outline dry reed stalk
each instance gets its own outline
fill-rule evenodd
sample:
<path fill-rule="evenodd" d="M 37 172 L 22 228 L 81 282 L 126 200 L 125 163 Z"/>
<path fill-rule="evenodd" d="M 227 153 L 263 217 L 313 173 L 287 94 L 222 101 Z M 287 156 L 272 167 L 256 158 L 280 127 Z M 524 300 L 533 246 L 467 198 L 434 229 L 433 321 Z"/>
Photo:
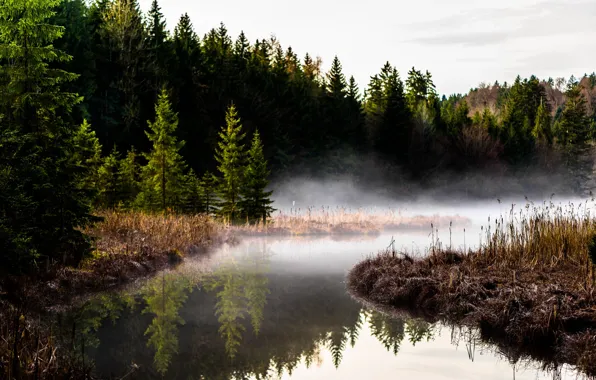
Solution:
<path fill-rule="evenodd" d="M 453 223 L 457 226 L 463 226 L 469 224 L 469 219 L 458 215 L 452 216 L 441 216 L 437 215 L 429 216 L 407 216 L 398 211 L 390 209 L 385 210 L 369 209 L 354 209 L 339 207 L 334 208 L 326 207 L 316 208 L 310 207 L 304 210 L 300 209 L 291 209 L 287 212 L 281 211 L 276 212 L 266 224 L 261 222 L 251 225 L 236 226 L 235 230 L 243 234 L 256 235 L 325 235 L 358 234 L 377 234 L 383 231 L 398 230 L 426 230 L 431 223 L 443 226 Z"/>

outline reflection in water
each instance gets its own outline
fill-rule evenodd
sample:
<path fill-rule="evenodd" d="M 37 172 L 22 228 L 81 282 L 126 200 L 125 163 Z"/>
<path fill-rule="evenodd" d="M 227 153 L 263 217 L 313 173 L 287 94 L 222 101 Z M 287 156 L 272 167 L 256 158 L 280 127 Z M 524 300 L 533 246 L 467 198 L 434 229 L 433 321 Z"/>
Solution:
<path fill-rule="evenodd" d="M 155 315 L 145 333 L 149 338 L 146 344 L 155 350 L 154 364 L 157 371 L 162 374 L 166 373 L 171 361 L 172 356 L 178 352 L 178 325 L 183 325 L 185 321 L 179 316 L 179 310 L 183 305 L 187 298 L 187 294 L 191 287 L 191 283 L 184 277 L 169 273 L 166 276 L 165 272 L 161 277 L 157 277 L 148 283 L 142 292 L 146 305 L 142 313 L 149 313 Z"/>
<path fill-rule="evenodd" d="M 258 336 L 263 318 L 263 310 L 267 301 L 266 297 L 269 293 L 268 284 L 268 279 L 264 274 L 267 269 L 267 261 L 257 259 L 253 260 L 254 266 L 245 266 L 241 269 L 234 259 L 219 268 L 205 280 L 205 288 L 208 292 L 215 293 L 217 298 L 215 313 L 220 324 L 219 331 L 225 341 L 225 348 L 230 358 L 234 358 L 241 341 L 245 328 L 239 321 L 245 318 L 246 313 L 250 318 L 253 331 Z"/>
<path fill-rule="evenodd" d="M 251 378 L 262 379 L 292 375 L 303 376 L 304 370 L 315 371 L 325 367 L 327 359 L 334 368 L 351 367 L 372 348 L 368 340 L 373 339 L 392 356 L 411 355 L 412 347 L 422 342 L 432 344 L 445 328 L 417 319 L 387 315 L 363 307 L 346 295 L 343 270 L 315 271 L 279 260 L 265 245 L 252 245 L 247 250 L 247 254 L 233 255 L 210 273 L 199 274 L 182 271 L 167 272 L 150 280 L 137 290 L 103 295 L 92 300 L 83 307 L 66 315 L 61 321 L 63 334 L 74 355 L 89 365 L 93 359 L 96 374 L 101 378 L 170 379 L 242 379 Z M 462 328 L 451 328 L 452 344 L 464 341 L 471 364 L 475 359 L 476 346 L 487 348 L 473 331 Z M 358 358 L 344 356 L 349 352 L 358 352 Z M 520 357 L 508 357 L 514 364 Z"/>

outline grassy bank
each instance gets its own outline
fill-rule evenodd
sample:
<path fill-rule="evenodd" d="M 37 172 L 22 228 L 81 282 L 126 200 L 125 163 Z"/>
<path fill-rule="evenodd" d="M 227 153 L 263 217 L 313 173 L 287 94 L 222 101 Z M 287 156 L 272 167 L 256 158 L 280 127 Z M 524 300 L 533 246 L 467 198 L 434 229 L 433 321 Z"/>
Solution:
<path fill-rule="evenodd" d="M 69 304 L 77 298 L 125 284 L 141 277 L 145 277 L 182 261 L 186 256 L 205 254 L 210 248 L 229 239 L 222 226 L 206 216 L 165 215 L 130 212 L 105 211 L 98 213 L 104 220 L 85 232 L 95 240 L 95 250 L 77 268 L 67 267 L 50 267 L 34 276 L 2 278 L 0 292 L 0 377 L 20 379 L 53 378 L 88 378 L 89 363 L 85 364 L 70 357 L 63 348 L 76 342 L 59 342 L 51 328 L 45 325 L 44 311 L 60 308 Z"/>
<path fill-rule="evenodd" d="M 485 236 L 478 250 L 465 252 L 440 249 L 440 244 L 434 243 L 427 257 L 414 258 L 402 253 L 387 251 L 363 261 L 353 268 L 348 276 L 349 288 L 354 295 L 376 304 L 412 310 L 432 319 L 478 327 L 486 338 L 531 352 L 538 358 L 578 365 L 580 370 L 590 375 L 596 375 L 596 305 L 593 261 L 596 244 L 596 222 L 587 208 L 574 205 L 562 206 L 547 203 L 537 207 L 528 204 L 526 208 L 489 222 L 483 229 Z"/>
<path fill-rule="evenodd" d="M 305 209 L 292 209 L 288 211 L 281 211 L 274 213 L 267 224 L 260 223 L 251 225 L 243 225 L 233 227 L 238 234 L 246 235 L 305 236 L 348 235 L 377 235 L 385 231 L 413 230 L 426 231 L 431 224 L 448 228 L 450 224 L 464 228 L 470 222 L 467 218 L 457 215 L 450 216 L 430 215 L 405 215 L 398 211 L 387 209 L 383 210 L 369 209 L 352 209 L 340 207 L 333 208 L 329 207 L 314 208 L 310 207 Z"/>
<path fill-rule="evenodd" d="M 104 220 L 84 232 L 94 240 L 94 251 L 76 267 L 56 266 L 34 276 L 12 278 L 4 281 L 5 293 L 13 298 L 13 303 L 24 302 L 30 307 L 54 307 L 70 302 L 73 296 L 104 290 L 151 274 L 183 260 L 185 256 L 206 253 L 209 248 L 222 242 L 227 238 L 223 227 L 205 215 L 176 215 L 150 214 L 139 212 L 102 211 L 97 214 Z"/>

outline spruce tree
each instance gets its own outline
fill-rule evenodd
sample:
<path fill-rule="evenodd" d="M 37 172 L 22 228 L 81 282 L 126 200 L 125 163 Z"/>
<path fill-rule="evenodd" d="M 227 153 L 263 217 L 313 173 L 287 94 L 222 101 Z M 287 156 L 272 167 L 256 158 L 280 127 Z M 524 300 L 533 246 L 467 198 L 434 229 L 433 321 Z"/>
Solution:
<path fill-rule="evenodd" d="M 272 191 L 265 190 L 268 185 L 268 176 L 271 174 L 267 168 L 267 162 L 263 153 L 263 149 L 258 130 L 254 134 L 251 147 L 248 153 L 248 157 L 247 164 L 244 175 L 244 180 L 242 192 L 242 202 L 241 206 L 244 215 L 251 221 L 262 220 L 264 224 L 274 209 L 270 206 L 273 202 L 271 199 Z"/>
<path fill-rule="evenodd" d="M 118 175 L 119 153 L 114 145 L 110 154 L 104 158 L 101 166 L 99 169 L 97 178 L 98 178 L 97 186 L 98 196 L 94 206 L 101 208 L 111 208 L 117 205 L 118 201 L 118 185 L 119 177 Z"/>
<path fill-rule="evenodd" d="M 118 201 L 121 207 L 126 209 L 131 208 L 140 190 L 140 168 L 136 158 L 138 156 L 134 147 L 132 147 L 127 154 L 118 164 L 118 186 L 117 190 L 118 194 Z"/>
<path fill-rule="evenodd" d="M 62 86 L 76 79 L 77 75 L 54 67 L 58 64 L 68 62 L 72 57 L 55 48 L 52 43 L 63 35 L 65 29 L 47 22 L 55 15 L 54 8 L 59 4 L 59 0 L 4 1 L 0 7 L 0 116 L 0 137 L 2 170 L 0 174 L 4 192 L 0 197 L 0 229 L 2 252 L 0 267 L 4 270 L 15 271 L 33 269 L 40 259 L 54 260 L 64 264 L 77 264 L 90 246 L 80 229 L 96 220 L 90 214 L 91 193 L 79 187 L 81 177 L 86 171 L 72 160 L 72 154 L 78 150 L 73 137 L 78 127 L 68 121 L 72 107 L 80 102 L 80 97 L 74 93 L 65 92 Z"/>
<path fill-rule="evenodd" d="M 217 197 L 217 188 L 218 182 L 217 177 L 210 172 L 206 171 L 201 179 L 200 185 L 201 207 L 201 211 L 209 215 L 213 214 L 218 210 L 217 207 L 218 200 Z"/>
<path fill-rule="evenodd" d="M 75 164 L 82 168 L 83 172 L 80 179 L 80 188 L 93 191 L 97 191 L 99 180 L 98 176 L 99 170 L 103 163 L 103 159 L 101 155 L 102 147 L 95 133 L 91 128 L 90 124 L 85 119 L 74 135 L 74 143 L 77 148 L 72 157 Z"/>
<path fill-rule="evenodd" d="M 147 29 L 148 33 L 146 46 L 147 46 L 148 61 L 146 64 L 148 67 L 148 73 L 151 77 L 149 80 L 151 90 L 154 94 L 155 99 L 167 81 L 168 72 L 168 67 L 174 52 L 166 27 L 164 16 L 157 0 L 153 0 L 151 7 L 148 13 L 148 22 Z"/>
<path fill-rule="evenodd" d="M 549 145 L 552 144 L 552 134 L 551 117 L 546 108 L 544 102 L 546 101 L 541 101 L 537 111 L 536 118 L 532 132 L 533 137 L 538 141 Z"/>
<path fill-rule="evenodd" d="M 232 104 L 228 109 L 226 116 L 226 124 L 219 133 L 220 139 L 215 157 L 218 164 L 218 169 L 221 174 L 219 190 L 221 201 L 219 213 L 229 221 L 234 222 L 240 215 L 240 210 L 241 192 L 243 180 L 245 154 L 242 142 L 245 136 L 235 106 Z"/>
<path fill-rule="evenodd" d="M 201 183 L 199 179 L 196 175 L 193 169 L 190 169 L 185 177 L 184 188 L 184 211 L 188 213 L 197 213 L 202 211 L 201 196 Z"/>
<path fill-rule="evenodd" d="M 151 152 L 145 155 L 148 162 L 142 171 L 142 190 L 139 196 L 139 205 L 151 210 L 160 210 L 164 211 L 170 208 L 178 208 L 181 204 L 184 187 L 184 175 L 185 165 L 179 152 L 184 142 L 178 142 L 174 134 L 178 124 L 178 115 L 172 109 L 165 87 L 161 92 L 155 107 L 156 118 L 154 122 L 148 122 L 149 129 L 146 133 L 153 146 Z"/>

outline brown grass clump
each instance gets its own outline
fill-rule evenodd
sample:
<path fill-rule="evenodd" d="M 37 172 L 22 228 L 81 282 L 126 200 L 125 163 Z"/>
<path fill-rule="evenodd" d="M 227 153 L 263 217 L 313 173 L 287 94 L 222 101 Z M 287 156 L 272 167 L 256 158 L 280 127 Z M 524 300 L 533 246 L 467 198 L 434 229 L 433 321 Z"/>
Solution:
<path fill-rule="evenodd" d="M 29 309 L 45 308 L 49 306 L 54 308 L 71 302 L 73 297 L 123 284 L 137 278 L 146 276 L 172 265 L 176 265 L 187 255 L 206 253 L 212 245 L 225 239 L 224 228 L 206 216 L 168 215 L 133 212 L 104 211 L 99 213 L 104 220 L 84 232 L 94 239 L 95 248 L 90 257 L 86 258 L 77 268 L 58 266 L 38 275 L 34 278 L 24 277 L 4 279 L 3 284 L 12 303 L 17 305 L 25 300 Z"/>
<path fill-rule="evenodd" d="M 596 237 L 596 223 L 585 204 L 581 213 L 575 205 L 563 207 L 550 204 L 536 208 L 530 205 L 518 213 L 511 211 L 507 220 L 502 217 L 490 224 L 484 241 L 475 252 L 440 250 L 434 243 L 427 257 L 414 259 L 407 255 L 389 251 L 365 260 L 354 267 L 348 275 L 349 288 L 354 295 L 376 304 L 414 310 L 431 318 L 480 328 L 483 335 L 490 339 L 526 350 L 538 358 L 566 362 L 576 366 L 590 376 L 596 374 L 596 352 L 593 347 L 596 329 L 596 307 L 593 260 Z"/>
<path fill-rule="evenodd" d="M 437 215 L 429 216 L 407 216 L 398 211 L 390 210 L 385 211 L 360 209 L 355 210 L 338 207 L 334 208 L 323 207 L 319 209 L 311 208 L 303 209 L 292 209 L 288 212 L 278 212 L 274 214 L 267 224 L 262 224 L 238 226 L 234 229 L 241 234 L 250 235 L 301 235 L 306 236 L 329 235 L 377 235 L 384 231 L 411 230 L 427 230 L 430 225 L 447 226 L 451 223 L 457 226 L 466 226 L 470 221 L 466 218 L 458 215 L 452 216 L 441 216 Z"/>

